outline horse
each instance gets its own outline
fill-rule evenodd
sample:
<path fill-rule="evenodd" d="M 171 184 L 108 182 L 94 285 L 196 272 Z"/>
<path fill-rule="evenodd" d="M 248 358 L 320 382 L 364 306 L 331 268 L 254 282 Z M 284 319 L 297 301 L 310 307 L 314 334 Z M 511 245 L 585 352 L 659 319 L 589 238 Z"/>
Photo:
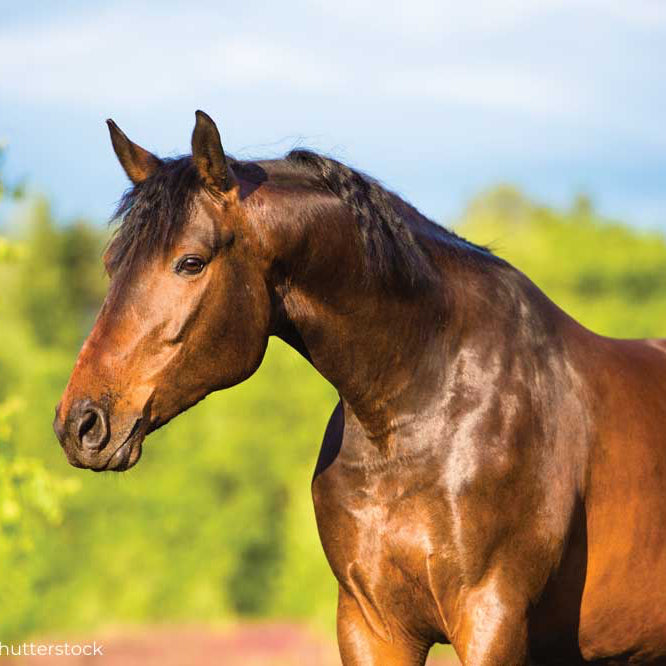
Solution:
<path fill-rule="evenodd" d="M 191 156 L 163 160 L 129 140 L 113 121 L 107 120 L 115 153 L 132 184 L 115 213 L 120 223 L 103 257 L 110 280 L 108 293 L 56 410 L 54 429 L 71 465 L 94 470 L 126 470 L 139 461 L 145 436 L 211 393 L 250 378 L 262 361 L 269 337 L 276 335 L 300 353 L 337 389 L 340 399 L 326 428 L 312 483 L 316 520 L 324 551 L 339 586 L 337 633 L 343 665 L 423 665 L 434 642 L 451 643 L 465 666 L 521 666 L 529 664 L 666 664 L 666 340 L 613 340 L 588 331 L 549 300 L 525 275 L 489 250 L 440 227 L 370 177 L 315 152 L 298 148 L 281 159 L 244 162 L 225 155 L 218 130 L 211 117 L 197 110 Z"/>

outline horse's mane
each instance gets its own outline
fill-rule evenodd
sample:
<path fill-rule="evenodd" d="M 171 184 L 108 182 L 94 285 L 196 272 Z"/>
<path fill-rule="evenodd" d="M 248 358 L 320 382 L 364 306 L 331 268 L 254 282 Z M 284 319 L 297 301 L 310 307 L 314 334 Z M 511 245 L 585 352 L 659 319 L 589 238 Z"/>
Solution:
<path fill-rule="evenodd" d="M 431 221 L 397 195 L 389 191 L 372 178 L 337 161 L 311 151 L 298 149 L 292 151 L 282 160 L 258 161 L 237 161 L 228 157 L 232 168 L 241 176 L 253 180 L 257 173 L 264 175 L 259 180 L 275 178 L 290 186 L 315 187 L 335 195 L 354 213 L 362 243 L 366 249 L 368 273 L 377 275 L 387 286 L 412 290 L 432 284 L 437 276 L 425 239 L 445 245 L 456 254 L 478 260 L 480 255 L 496 259 L 486 248 L 465 241 L 452 232 Z M 112 238 L 107 253 L 107 267 L 112 272 L 137 261 L 146 260 L 156 253 L 169 250 L 185 226 L 190 215 L 195 194 L 201 189 L 202 182 L 190 155 L 164 160 L 161 166 L 147 179 L 127 191 L 120 201 L 112 219 L 121 221 Z"/>

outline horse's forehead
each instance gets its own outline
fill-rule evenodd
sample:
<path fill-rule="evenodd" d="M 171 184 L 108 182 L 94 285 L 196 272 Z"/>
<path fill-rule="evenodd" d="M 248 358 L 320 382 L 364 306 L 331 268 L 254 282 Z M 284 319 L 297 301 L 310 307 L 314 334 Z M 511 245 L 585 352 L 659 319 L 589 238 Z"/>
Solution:
<path fill-rule="evenodd" d="M 179 235 L 175 240 L 177 244 L 184 242 L 194 237 L 207 242 L 214 243 L 219 235 L 221 228 L 226 222 L 225 218 L 227 217 L 222 209 L 216 205 L 205 196 L 201 195 L 195 198 L 191 207 L 190 213 Z"/>

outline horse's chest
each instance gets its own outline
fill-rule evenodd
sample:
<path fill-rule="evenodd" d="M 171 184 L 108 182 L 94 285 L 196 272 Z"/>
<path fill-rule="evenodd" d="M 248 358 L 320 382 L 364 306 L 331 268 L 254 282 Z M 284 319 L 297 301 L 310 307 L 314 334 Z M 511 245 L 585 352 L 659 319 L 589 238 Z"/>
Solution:
<path fill-rule="evenodd" d="M 375 617 L 374 624 L 379 626 L 390 617 L 404 618 L 416 627 L 441 629 L 442 625 L 435 589 L 441 582 L 441 558 L 448 536 L 444 528 L 448 523 L 444 515 L 446 508 L 444 501 L 437 502 L 423 493 L 411 493 L 409 486 L 387 482 L 354 487 L 346 484 L 343 478 L 323 474 L 313 482 L 313 496 L 321 540 L 329 562 L 340 584 L 358 600 L 367 618 Z"/>

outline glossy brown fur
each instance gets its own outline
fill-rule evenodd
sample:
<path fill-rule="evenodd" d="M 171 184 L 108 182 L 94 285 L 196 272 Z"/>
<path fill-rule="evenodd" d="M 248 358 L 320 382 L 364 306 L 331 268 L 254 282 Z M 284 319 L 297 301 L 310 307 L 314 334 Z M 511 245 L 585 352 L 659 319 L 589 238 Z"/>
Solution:
<path fill-rule="evenodd" d="M 134 263 L 109 255 L 112 271 L 109 295 L 76 364 L 54 424 L 70 462 L 97 469 L 125 469 L 138 461 L 144 436 L 212 391 L 244 380 L 259 366 L 270 334 L 280 336 L 306 357 L 337 389 L 341 397 L 327 428 L 312 487 L 320 538 L 339 585 L 338 636 L 344 665 L 423 664 L 432 643 L 450 641 L 466 666 L 599 663 L 666 664 L 666 342 L 604 339 L 583 328 L 553 304 L 524 275 L 486 251 L 438 229 L 412 209 L 396 201 L 405 226 L 430 265 L 422 286 L 372 272 L 353 210 L 307 171 L 274 163 L 226 164 L 212 120 L 200 113 L 193 143 L 195 164 L 201 177 L 185 226 L 172 243 Z M 113 128 L 114 146 L 128 174 L 137 184 L 164 168 Z M 179 256 L 203 255 L 206 269 L 194 277 L 173 272 Z"/>

